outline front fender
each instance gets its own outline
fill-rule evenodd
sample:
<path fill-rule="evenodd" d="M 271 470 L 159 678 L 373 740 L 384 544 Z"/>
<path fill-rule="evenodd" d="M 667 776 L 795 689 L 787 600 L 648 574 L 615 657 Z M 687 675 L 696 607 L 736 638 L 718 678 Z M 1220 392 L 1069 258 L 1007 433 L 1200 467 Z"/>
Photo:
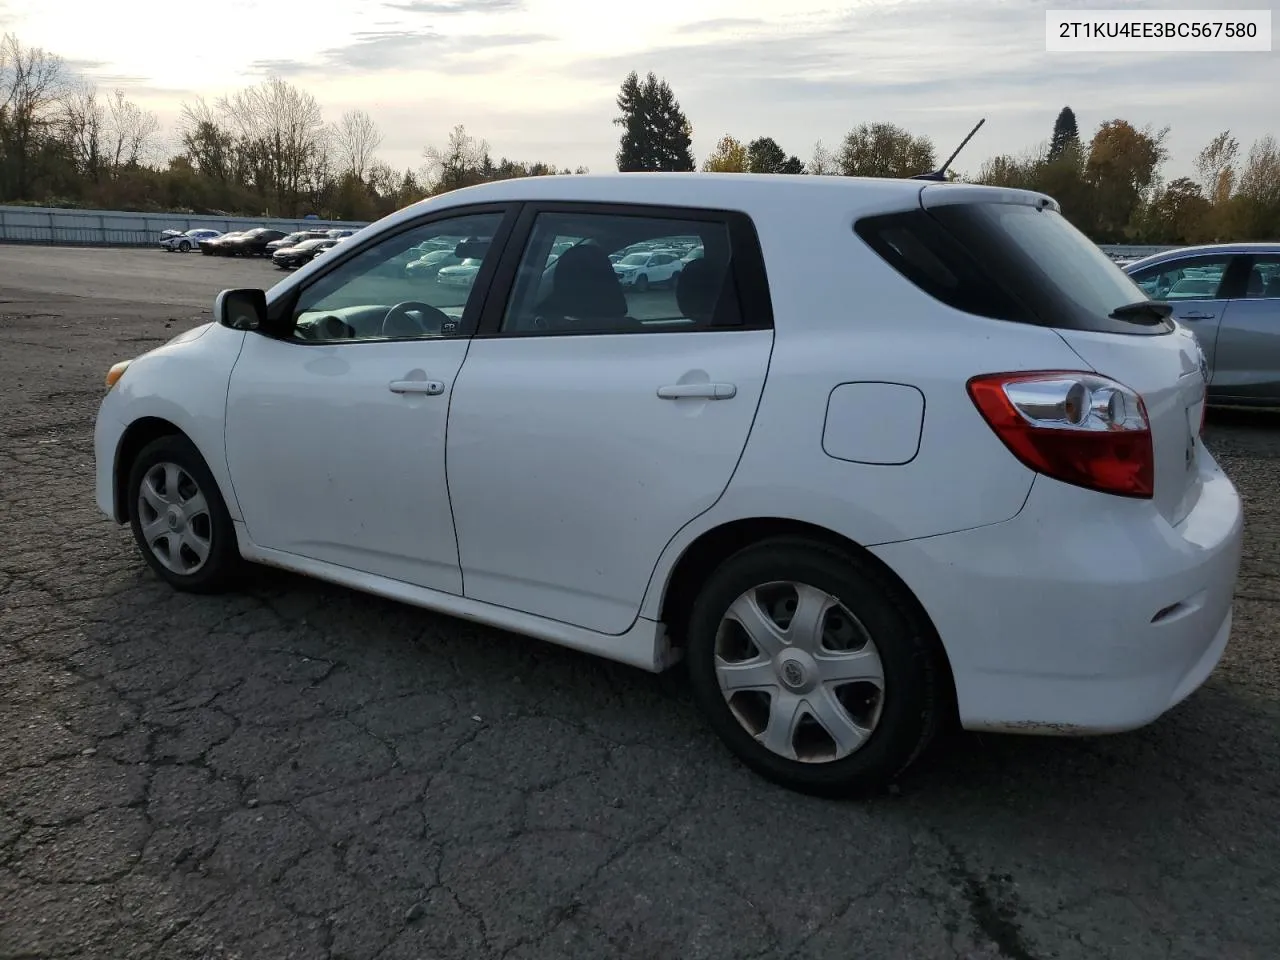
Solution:
<path fill-rule="evenodd" d="M 117 444 L 116 457 L 129 434 L 130 427 L 147 418 L 169 422 L 189 438 L 202 455 L 219 486 L 233 519 L 242 519 L 226 459 L 224 432 L 226 399 L 230 377 L 247 333 L 213 324 L 198 334 L 192 331 L 134 360 L 104 403 L 100 416 L 111 416 L 125 427 Z"/>

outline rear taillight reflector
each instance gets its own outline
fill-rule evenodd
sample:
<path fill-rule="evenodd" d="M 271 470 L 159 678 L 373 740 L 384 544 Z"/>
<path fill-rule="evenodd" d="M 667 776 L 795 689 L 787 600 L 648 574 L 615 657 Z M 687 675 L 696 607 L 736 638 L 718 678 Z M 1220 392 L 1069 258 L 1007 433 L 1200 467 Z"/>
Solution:
<path fill-rule="evenodd" d="M 1149 420 L 1141 395 L 1112 379 L 1085 372 L 1065 371 L 1024 372 L 981 375 L 968 381 L 968 391 L 978 410 L 1007 448 L 1027 467 L 1057 480 L 1096 491 L 1134 498 L 1151 498 L 1154 493 L 1154 456 Z"/>

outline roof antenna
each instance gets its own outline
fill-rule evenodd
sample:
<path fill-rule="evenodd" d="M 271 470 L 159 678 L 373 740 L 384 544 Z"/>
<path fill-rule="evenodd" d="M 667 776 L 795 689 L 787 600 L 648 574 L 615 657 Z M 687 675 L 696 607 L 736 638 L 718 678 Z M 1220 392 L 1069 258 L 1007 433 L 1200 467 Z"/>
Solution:
<path fill-rule="evenodd" d="M 946 182 L 946 171 L 956 157 L 977 132 L 980 127 L 986 122 L 982 117 L 957 148 L 940 168 L 935 171 L 914 176 L 910 179 Z"/>

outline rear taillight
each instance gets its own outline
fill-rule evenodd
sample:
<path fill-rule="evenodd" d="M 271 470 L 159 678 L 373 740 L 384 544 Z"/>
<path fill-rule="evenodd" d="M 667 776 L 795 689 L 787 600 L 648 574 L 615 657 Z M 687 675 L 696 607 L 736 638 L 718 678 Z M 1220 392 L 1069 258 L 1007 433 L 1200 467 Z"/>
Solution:
<path fill-rule="evenodd" d="M 1111 379 L 1086 372 L 1048 371 L 993 374 L 975 377 L 968 382 L 968 391 L 979 411 L 1010 451 L 1029 468 L 1065 483 L 1107 493 L 1136 498 L 1152 498 L 1154 491 L 1154 458 L 1150 426 L 1144 402 L 1136 392 Z"/>

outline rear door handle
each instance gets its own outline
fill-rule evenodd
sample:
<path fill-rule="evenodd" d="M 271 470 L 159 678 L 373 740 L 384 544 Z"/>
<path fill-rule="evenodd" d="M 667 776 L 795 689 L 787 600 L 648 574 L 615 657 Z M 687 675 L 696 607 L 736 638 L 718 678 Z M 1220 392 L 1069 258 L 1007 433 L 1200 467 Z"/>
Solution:
<path fill-rule="evenodd" d="M 729 383 L 691 383 L 670 385 L 659 387 L 657 391 L 657 397 L 664 399 L 675 399 L 696 398 L 712 400 L 720 400 L 733 398 L 737 391 L 736 385 Z"/>
<path fill-rule="evenodd" d="M 445 386 L 442 382 L 431 380 L 398 380 L 390 382 L 389 387 L 392 393 L 403 394 L 424 394 L 432 396 L 440 395 L 444 392 Z"/>

